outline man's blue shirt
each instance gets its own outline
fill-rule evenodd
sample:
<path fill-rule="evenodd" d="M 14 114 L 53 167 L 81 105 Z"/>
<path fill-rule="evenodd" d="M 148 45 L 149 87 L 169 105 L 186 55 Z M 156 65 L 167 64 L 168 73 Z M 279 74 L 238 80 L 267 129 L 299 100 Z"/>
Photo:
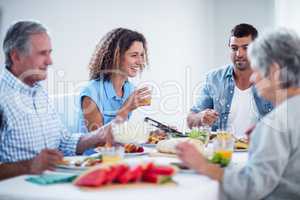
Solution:
<path fill-rule="evenodd" d="M 223 67 L 208 73 L 205 83 L 203 84 L 201 88 L 195 105 L 191 109 L 192 112 L 197 113 L 202 111 L 208 108 L 216 110 L 220 115 L 218 119 L 213 125 L 212 129 L 215 130 L 219 128 L 221 123 L 226 125 L 228 120 L 228 116 L 230 111 L 232 99 L 234 94 L 235 83 L 233 75 L 233 65 L 227 65 Z M 255 102 L 259 113 L 259 119 L 265 115 L 273 109 L 273 105 L 268 101 L 258 96 L 255 86 L 252 86 L 252 91 Z"/>

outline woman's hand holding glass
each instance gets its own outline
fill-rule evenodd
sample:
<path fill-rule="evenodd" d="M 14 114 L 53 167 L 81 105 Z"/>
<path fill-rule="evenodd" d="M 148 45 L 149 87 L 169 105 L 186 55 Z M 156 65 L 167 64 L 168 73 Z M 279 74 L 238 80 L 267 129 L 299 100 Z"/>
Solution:
<path fill-rule="evenodd" d="M 139 107 L 143 106 L 147 106 L 151 104 L 151 96 L 152 92 L 150 87 L 149 86 L 145 86 L 147 87 L 140 88 L 134 91 L 128 99 L 125 105 L 127 105 L 131 111 L 134 110 Z"/>

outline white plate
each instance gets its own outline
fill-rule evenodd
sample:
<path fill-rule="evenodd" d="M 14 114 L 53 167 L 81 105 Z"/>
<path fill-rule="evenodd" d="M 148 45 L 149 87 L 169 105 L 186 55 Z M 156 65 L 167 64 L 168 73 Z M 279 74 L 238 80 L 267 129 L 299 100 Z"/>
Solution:
<path fill-rule="evenodd" d="M 73 170 L 78 171 L 83 171 L 88 169 L 91 167 L 87 167 L 77 166 L 75 165 L 76 161 L 81 161 L 90 156 L 71 156 L 69 157 L 64 157 L 64 161 L 65 160 L 69 161 L 69 165 L 60 164 L 56 166 L 59 169 L 70 170 L 75 171 Z"/>
<path fill-rule="evenodd" d="M 196 171 L 192 169 L 184 167 L 181 167 L 182 163 L 174 162 L 169 164 L 171 164 L 171 165 L 177 168 L 178 168 L 179 171 L 177 172 L 182 173 L 196 173 Z"/>
<path fill-rule="evenodd" d="M 57 165 L 56 167 L 61 169 L 74 170 L 83 171 L 88 169 L 88 167 L 74 166 L 76 165 L 71 164 L 69 165 Z"/>
<path fill-rule="evenodd" d="M 196 171 L 191 169 L 179 169 L 179 173 L 185 173 L 192 174 L 196 174 Z"/>
<path fill-rule="evenodd" d="M 153 148 L 144 147 L 144 151 L 143 152 L 131 153 L 126 153 L 123 155 L 128 156 L 140 156 L 148 154 L 154 150 Z"/>
<path fill-rule="evenodd" d="M 156 144 L 144 143 L 140 145 L 142 145 L 142 146 L 151 148 L 155 148 L 156 146 Z"/>
<path fill-rule="evenodd" d="M 234 149 L 234 152 L 247 152 L 249 150 L 247 149 Z"/>
<path fill-rule="evenodd" d="M 145 152 L 145 149 L 144 152 L 130 153 L 126 153 L 123 155 L 128 156 L 139 156 L 148 154 L 148 152 Z"/>

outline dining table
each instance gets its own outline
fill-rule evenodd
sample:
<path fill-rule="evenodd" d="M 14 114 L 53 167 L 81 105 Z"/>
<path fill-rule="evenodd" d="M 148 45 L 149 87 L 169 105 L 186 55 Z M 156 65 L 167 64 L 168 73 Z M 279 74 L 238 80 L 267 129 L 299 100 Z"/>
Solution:
<path fill-rule="evenodd" d="M 199 199 L 214 200 L 219 199 L 219 182 L 197 173 L 191 170 L 180 170 L 173 176 L 174 184 L 148 184 L 144 185 L 134 184 L 129 184 L 118 187 L 110 187 L 108 186 L 92 188 L 80 188 L 71 183 L 60 183 L 45 185 L 34 184 L 25 180 L 29 177 L 39 176 L 37 175 L 23 175 L 0 181 L 0 200 L 82 200 L 97 200 L 101 199 L 114 200 L 153 200 L 157 199 L 174 200 L 182 200 L 186 199 L 193 200 Z M 147 154 L 146 155 L 132 156 L 125 156 L 124 160 L 129 163 L 139 163 L 151 161 L 160 164 L 168 164 L 180 161 L 177 157 L 155 156 Z M 244 165 L 248 157 L 248 152 L 233 152 L 231 165 Z M 43 174 L 62 174 L 75 173 L 74 171 L 66 169 L 58 169 L 55 171 L 47 171 Z"/>

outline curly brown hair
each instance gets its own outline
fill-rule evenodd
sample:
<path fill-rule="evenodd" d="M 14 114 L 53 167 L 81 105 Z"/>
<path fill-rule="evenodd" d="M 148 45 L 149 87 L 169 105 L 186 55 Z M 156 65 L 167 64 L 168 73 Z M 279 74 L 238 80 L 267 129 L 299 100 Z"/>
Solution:
<path fill-rule="evenodd" d="M 125 52 L 129 49 L 133 42 L 137 41 L 142 42 L 145 53 L 145 64 L 149 64 L 148 63 L 147 42 L 144 36 L 140 33 L 128 29 L 122 28 L 116 28 L 106 34 L 100 41 L 97 45 L 89 64 L 90 74 L 90 79 L 92 80 L 97 79 L 104 78 L 104 80 L 110 80 L 113 72 L 117 71 L 120 65 L 121 59 Z M 145 66 L 144 64 L 140 67 L 142 71 Z"/>

